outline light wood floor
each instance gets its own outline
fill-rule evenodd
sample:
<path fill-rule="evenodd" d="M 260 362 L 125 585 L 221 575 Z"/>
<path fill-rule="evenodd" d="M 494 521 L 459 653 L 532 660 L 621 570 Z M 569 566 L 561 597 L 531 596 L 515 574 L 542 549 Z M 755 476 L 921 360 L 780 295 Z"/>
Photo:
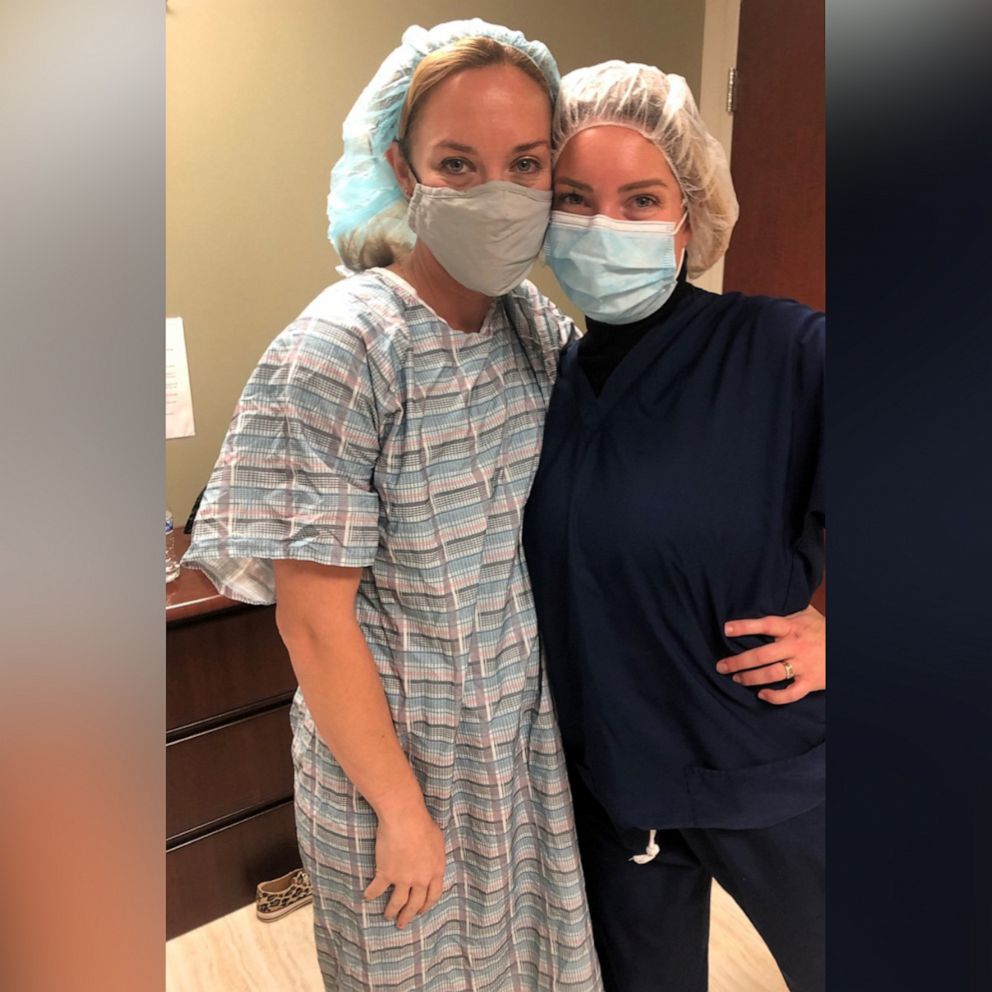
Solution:
<path fill-rule="evenodd" d="M 271 923 L 261 923 L 255 919 L 253 904 L 166 943 L 167 992 L 324 992 L 313 946 L 311 907 L 307 906 Z M 710 953 L 710 992 L 786 992 L 785 985 L 766 946 L 738 907 L 716 884 L 713 889 Z"/>

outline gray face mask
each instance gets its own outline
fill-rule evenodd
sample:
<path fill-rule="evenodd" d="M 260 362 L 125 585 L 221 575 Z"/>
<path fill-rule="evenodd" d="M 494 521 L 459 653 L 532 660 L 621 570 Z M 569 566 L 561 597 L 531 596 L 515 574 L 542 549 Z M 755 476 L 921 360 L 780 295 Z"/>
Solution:
<path fill-rule="evenodd" d="M 422 240 L 449 275 L 465 287 L 490 296 L 502 295 L 523 281 L 541 250 L 550 215 L 552 193 L 528 188 L 512 182 L 492 181 L 462 191 L 447 187 L 416 185 L 408 207 L 408 223 L 413 232 Z"/>

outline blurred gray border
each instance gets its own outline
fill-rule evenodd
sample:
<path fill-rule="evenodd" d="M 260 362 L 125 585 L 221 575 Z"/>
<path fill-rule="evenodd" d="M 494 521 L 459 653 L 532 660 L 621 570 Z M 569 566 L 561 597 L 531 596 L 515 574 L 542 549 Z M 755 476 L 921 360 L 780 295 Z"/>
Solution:
<path fill-rule="evenodd" d="M 160 988 L 164 926 L 164 679 L 163 577 L 164 423 L 164 5 L 123 0 L 82 4 L 5 0 L 0 6 L 0 319 L 3 327 L 0 390 L 3 402 L 2 501 L 4 524 L 1 716 L 7 776 L 27 784 L 7 808 L 16 833 L 2 842 L 12 865 L 33 865 L 39 887 L 73 896 L 80 926 L 89 932 L 75 959 L 51 954 L 49 931 L 34 949 L 27 928 L 3 966 L 18 975 L 18 955 L 32 957 L 15 988 Z M 99 928 L 79 891 L 101 887 Z M 65 798 L 64 818 L 40 814 L 60 792 Z M 67 849 L 78 853 L 56 877 L 47 877 Z M 101 953 L 108 932 L 125 954 Z M 63 966 L 71 980 L 57 981 L 53 969 Z M 113 852 L 104 866 L 100 851 Z"/>

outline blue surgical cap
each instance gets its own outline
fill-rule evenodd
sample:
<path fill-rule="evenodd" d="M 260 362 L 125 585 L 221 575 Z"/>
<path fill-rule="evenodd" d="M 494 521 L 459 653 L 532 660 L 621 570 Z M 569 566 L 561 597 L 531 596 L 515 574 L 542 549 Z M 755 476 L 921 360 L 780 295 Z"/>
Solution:
<path fill-rule="evenodd" d="M 519 32 L 475 18 L 444 23 L 428 30 L 414 24 L 403 33 L 401 44 L 386 58 L 345 119 L 343 126 L 344 152 L 332 169 L 327 208 L 329 222 L 328 237 L 348 269 L 363 269 L 363 246 L 383 239 L 397 250 L 411 247 L 416 239 L 406 221 L 406 201 L 384 154 L 397 137 L 399 119 L 415 68 L 426 55 L 464 38 L 487 37 L 525 53 L 545 77 L 553 101 L 557 93 L 560 75 L 549 49 L 540 41 L 529 41 Z"/>

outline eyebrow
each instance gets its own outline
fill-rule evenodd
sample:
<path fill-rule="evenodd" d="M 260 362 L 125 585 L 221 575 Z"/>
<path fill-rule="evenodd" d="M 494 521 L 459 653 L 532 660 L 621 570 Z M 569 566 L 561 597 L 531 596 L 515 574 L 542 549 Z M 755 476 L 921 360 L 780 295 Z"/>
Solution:
<path fill-rule="evenodd" d="M 660 186 L 668 190 L 669 184 L 659 178 L 657 178 L 626 184 L 618 188 L 617 192 L 626 192 L 656 186 Z"/>
<path fill-rule="evenodd" d="M 467 154 L 477 154 L 475 147 L 448 140 L 437 142 L 435 148 L 447 148 Z M 533 150 L 542 146 L 548 147 L 549 143 L 546 138 L 535 141 L 518 145 L 512 149 L 513 154 L 517 154 Z"/>
<path fill-rule="evenodd" d="M 519 145 L 513 149 L 514 153 L 520 153 L 533 150 L 542 146 L 550 148 L 548 139 L 541 139 L 536 141 Z"/>
<path fill-rule="evenodd" d="M 555 177 L 555 183 L 558 183 L 572 186 L 572 187 L 586 191 L 592 191 L 592 186 L 566 177 L 559 176 Z"/>
<path fill-rule="evenodd" d="M 661 179 L 649 179 L 632 183 L 626 184 L 618 188 L 617 192 L 621 193 L 656 186 L 660 186 L 666 189 L 670 188 L 668 183 Z M 585 191 L 593 191 L 593 186 L 569 178 L 558 176 L 554 182 L 567 185 Z"/>

